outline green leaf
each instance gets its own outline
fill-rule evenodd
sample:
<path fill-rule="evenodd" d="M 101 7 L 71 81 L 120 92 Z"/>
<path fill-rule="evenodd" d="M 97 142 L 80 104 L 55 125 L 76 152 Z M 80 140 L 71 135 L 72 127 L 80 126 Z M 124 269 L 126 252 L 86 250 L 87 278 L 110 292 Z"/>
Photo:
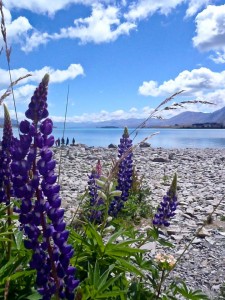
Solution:
<path fill-rule="evenodd" d="M 106 290 L 111 286 L 112 286 L 114 282 L 118 280 L 121 276 L 120 274 L 116 276 L 111 278 L 104 284 L 102 285 L 101 283 L 99 286 L 98 292 L 101 293 Z"/>
<path fill-rule="evenodd" d="M 123 231 L 123 229 L 120 229 L 110 237 L 108 241 L 106 246 L 109 244 L 113 243 L 118 237 L 122 235 Z"/>
<path fill-rule="evenodd" d="M 91 285 L 93 282 L 93 277 L 94 279 L 93 272 L 93 271 L 91 267 L 91 265 L 88 261 L 88 278 Z"/>
<path fill-rule="evenodd" d="M 14 274 L 9 277 L 10 279 L 10 281 L 12 281 L 21 277 L 24 278 L 22 277 L 30 276 L 34 274 L 35 274 L 35 270 L 27 270 L 22 271 L 18 271 Z"/>
<path fill-rule="evenodd" d="M 42 297 L 39 293 L 38 295 L 38 291 L 37 293 L 35 290 L 33 294 L 28 296 L 28 297 L 25 298 L 28 300 L 38 300 L 42 299 Z"/>
<path fill-rule="evenodd" d="M 16 245 L 17 250 L 20 250 L 21 248 L 21 247 L 23 240 L 22 241 L 23 237 L 23 232 L 21 231 L 16 231 L 16 233 L 14 234 Z"/>
<path fill-rule="evenodd" d="M 122 246 L 126 246 L 133 243 L 136 243 L 143 240 L 141 239 L 130 239 L 132 240 L 128 240 L 122 241 L 115 245 L 117 245 L 121 247 Z"/>
<path fill-rule="evenodd" d="M 106 184 L 107 183 L 98 179 L 95 179 L 96 184 L 100 187 L 103 188 L 105 187 Z"/>
<path fill-rule="evenodd" d="M 103 294 L 96 297 L 95 299 L 109 299 L 111 297 L 115 297 L 126 294 L 128 292 L 126 291 L 109 291 L 111 292 L 106 292 Z"/>
<path fill-rule="evenodd" d="M 115 244 L 114 247 L 112 247 L 113 245 L 108 249 L 106 247 L 105 254 L 107 254 L 109 256 L 120 256 L 118 257 L 130 256 L 137 253 L 142 253 L 146 252 L 146 250 L 134 248 L 126 247 L 120 247 Z"/>
<path fill-rule="evenodd" d="M 99 281 L 100 277 L 100 273 L 98 261 L 96 260 L 94 271 L 93 276 L 93 284 L 95 289 L 97 290 L 98 288 Z"/>
<path fill-rule="evenodd" d="M 137 275 L 144 277 L 144 274 L 133 264 L 126 260 L 120 257 L 118 257 L 116 258 L 117 262 L 117 265 L 122 267 L 124 271 L 131 272 L 131 273 L 135 273 Z"/>
<path fill-rule="evenodd" d="M 171 248 L 175 247 L 173 244 L 161 238 L 159 238 L 158 241 L 162 246 L 171 247 Z"/>
<path fill-rule="evenodd" d="M 0 283 L 4 283 L 11 274 L 15 273 L 17 269 L 19 266 L 27 261 L 27 257 L 26 256 L 22 257 L 17 256 L 12 258 L 2 267 L 1 266 L 0 273 Z"/>
<path fill-rule="evenodd" d="M 122 193 L 122 192 L 118 190 L 117 190 L 110 192 L 110 196 L 113 197 L 120 197 Z"/>
<path fill-rule="evenodd" d="M 105 249 L 105 247 L 101 236 L 96 230 L 94 226 L 90 223 L 89 224 L 89 228 L 88 228 L 91 234 L 93 239 L 95 240 L 99 247 L 101 252 L 103 253 Z"/>

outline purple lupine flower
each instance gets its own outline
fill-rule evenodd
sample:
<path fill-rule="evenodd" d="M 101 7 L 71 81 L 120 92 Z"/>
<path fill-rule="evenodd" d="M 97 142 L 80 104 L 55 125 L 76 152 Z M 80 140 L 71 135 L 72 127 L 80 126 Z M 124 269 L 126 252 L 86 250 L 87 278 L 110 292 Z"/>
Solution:
<path fill-rule="evenodd" d="M 10 165 L 11 159 L 10 148 L 12 144 L 13 133 L 12 132 L 12 127 L 9 113 L 7 107 L 3 103 L 4 109 L 4 121 L 3 136 L 1 144 L 0 155 L 0 203 L 4 202 L 7 205 L 11 204 L 10 203 L 11 189 L 11 174 Z"/>
<path fill-rule="evenodd" d="M 175 211 L 177 207 L 178 204 L 176 190 L 177 192 L 177 175 L 175 174 L 171 185 L 167 193 L 163 198 L 163 200 L 157 210 L 157 212 L 154 216 L 153 221 L 153 225 L 156 227 L 161 226 L 165 225 L 164 226 L 168 227 L 170 224 L 169 220 L 173 217 L 175 216 Z"/>
<path fill-rule="evenodd" d="M 19 219 L 27 238 L 24 243 L 27 249 L 32 249 L 33 253 L 30 265 L 31 268 L 36 269 L 37 273 L 36 283 L 40 294 L 42 295 L 42 299 L 51 299 L 52 295 L 56 295 L 60 299 L 74 299 L 74 289 L 78 286 L 79 281 L 75 279 L 75 268 L 70 265 L 70 259 L 73 255 L 73 251 L 72 246 L 67 244 L 69 232 L 65 229 L 67 224 L 63 221 L 64 210 L 60 208 L 61 204 L 61 199 L 59 195 L 60 186 L 56 184 L 57 177 L 54 172 L 56 163 L 53 159 L 53 152 L 49 149 L 54 143 L 54 138 L 51 134 L 53 127 L 52 119 L 46 118 L 48 116 L 47 105 L 47 93 L 49 76 L 45 75 L 39 86 L 35 91 L 28 109 L 26 113 L 27 118 L 31 119 L 32 123 L 26 120 L 20 123 L 20 138 L 15 140 L 12 149 L 12 156 L 13 160 L 11 166 L 13 176 L 12 180 L 16 197 L 21 198 L 20 215 Z"/>
<path fill-rule="evenodd" d="M 117 215 L 120 210 L 124 207 L 124 202 L 128 200 L 129 195 L 129 191 L 132 185 L 133 168 L 133 164 L 132 157 L 133 156 L 132 149 L 132 141 L 129 137 L 129 135 L 127 127 L 125 127 L 123 135 L 118 146 L 118 158 L 121 159 L 121 160 L 118 167 L 118 174 L 117 179 L 118 183 L 116 189 L 117 190 L 122 191 L 121 196 L 117 197 L 116 197 L 111 201 L 109 209 L 109 214 L 115 216 Z"/>
<path fill-rule="evenodd" d="M 89 175 L 88 186 L 90 201 L 90 220 L 93 221 L 100 223 L 101 223 L 103 215 L 102 216 L 102 211 L 99 209 L 98 208 L 99 206 L 104 205 L 104 203 L 103 199 L 98 196 L 98 191 L 100 188 L 96 183 L 96 179 L 99 179 L 101 175 L 102 171 L 100 160 L 99 159 L 94 170 L 93 168 L 91 175 Z"/>

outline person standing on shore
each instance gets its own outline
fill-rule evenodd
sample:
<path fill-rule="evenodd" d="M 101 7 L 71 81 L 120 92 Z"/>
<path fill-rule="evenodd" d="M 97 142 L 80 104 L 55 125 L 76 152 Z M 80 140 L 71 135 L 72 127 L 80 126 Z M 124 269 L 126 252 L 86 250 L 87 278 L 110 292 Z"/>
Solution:
<path fill-rule="evenodd" d="M 64 145 L 65 145 L 65 140 L 63 136 L 61 139 L 61 144 Z"/>
<path fill-rule="evenodd" d="M 66 146 L 69 145 L 69 138 L 67 136 L 66 145 Z"/>
<path fill-rule="evenodd" d="M 72 144 L 74 147 L 75 143 L 75 138 L 73 138 L 72 140 Z"/>

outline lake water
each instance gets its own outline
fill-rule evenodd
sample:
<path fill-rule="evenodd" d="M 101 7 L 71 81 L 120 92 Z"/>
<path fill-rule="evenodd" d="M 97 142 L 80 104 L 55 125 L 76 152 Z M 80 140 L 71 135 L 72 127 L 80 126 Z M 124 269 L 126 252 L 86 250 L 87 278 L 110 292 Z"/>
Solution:
<path fill-rule="evenodd" d="M 146 137 L 156 132 L 160 132 L 147 141 L 153 146 L 151 147 L 176 148 L 225 148 L 225 129 L 172 129 L 152 128 L 148 129 L 146 128 L 138 131 L 138 133 L 134 140 L 134 144 L 140 142 Z M 111 143 L 118 145 L 123 132 L 122 128 L 111 129 L 105 128 L 75 128 L 71 129 L 65 129 L 65 139 L 68 137 L 71 144 L 73 136 L 75 139 L 76 143 L 81 143 L 85 144 L 89 146 L 102 146 L 107 147 Z M 62 137 L 63 133 L 63 129 L 58 128 L 54 128 L 53 133 L 56 139 Z M 18 134 L 18 130 L 14 128 L 15 134 L 19 135 Z M 2 128 L 0 134 L 2 137 Z M 130 133 L 133 129 L 129 129 Z M 135 136 L 131 135 L 132 139 Z"/>

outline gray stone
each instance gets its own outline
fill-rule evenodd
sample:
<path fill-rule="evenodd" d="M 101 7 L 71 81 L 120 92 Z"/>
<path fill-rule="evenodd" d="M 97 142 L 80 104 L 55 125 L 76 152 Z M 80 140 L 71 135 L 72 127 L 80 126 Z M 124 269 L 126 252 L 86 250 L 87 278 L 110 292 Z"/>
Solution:
<path fill-rule="evenodd" d="M 146 148 L 151 147 L 151 144 L 147 142 L 141 142 L 139 146 L 141 148 Z"/>
<path fill-rule="evenodd" d="M 117 145 L 113 144 L 109 144 L 108 147 L 110 149 L 116 149 L 117 147 Z"/>
<path fill-rule="evenodd" d="M 157 157 L 152 160 L 154 162 L 168 162 L 168 160 L 162 157 Z"/>

